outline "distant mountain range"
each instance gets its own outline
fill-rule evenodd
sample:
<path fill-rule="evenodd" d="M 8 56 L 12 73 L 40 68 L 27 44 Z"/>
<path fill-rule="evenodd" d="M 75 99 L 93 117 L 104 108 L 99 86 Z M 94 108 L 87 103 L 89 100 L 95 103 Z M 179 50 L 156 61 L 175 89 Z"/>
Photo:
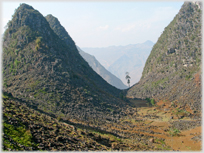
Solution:
<path fill-rule="evenodd" d="M 154 43 L 148 40 L 149 41 L 143 42 L 145 43 L 132 44 L 125 46 L 112 46 L 104 48 L 82 48 L 82 50 L 90 54 L 95 56 L 98 61 L 108 70 L 113 74 L 119 78 L 121 79 L 124 84 L 127 84 L 127 80 L 125 78 L 125 72 L 129 72 L 131 78 L 130 85 L 132 85 L 139 81 L 141 76 L 142 76 L 142 71 L 146 60 L 154 44 Z"/>
<path fill-rule="evenodd" d="M 125 89 L 129 87 L 125 86 L 121 80 L 107 70 L 99 63 L 95 57 L 83 51 L 78 47 L 77 48 L 81 56 L 87 61 L 90 66 L 90 68 L 91 66 L 96 73 L 97 73 L 105 80 L 110 84 L 114 86 L 119 89 Z"/>

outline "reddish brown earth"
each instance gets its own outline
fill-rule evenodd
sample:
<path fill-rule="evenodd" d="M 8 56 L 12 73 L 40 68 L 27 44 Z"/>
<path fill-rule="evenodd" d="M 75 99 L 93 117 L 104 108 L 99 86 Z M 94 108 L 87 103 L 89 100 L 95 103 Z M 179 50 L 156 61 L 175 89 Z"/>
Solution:
<path fill-rule="evenodd" d="M 154 146 L 152 150 L 158 150 L 156 149 L 175 151 L 201 151 L 202 147 L 201 134 L 202 136 L 201 126 L 192 127 L 186 130 L 178 130 L 181 132 L 174 135 L 170 135 L 171 128 L 174 128 L 172 122 L 183 121 L 196 121 L 196 119 L 189 117 L 183 112 L 177 113 L 177 109 L 185 109 L 183 108 L 178 108 L 181 106 L 172 106 L 172 102 L 166 102 L 160 101 L 153 107 L 143 107 L 135 108 L 126 113 L 130 114 L 120 120 L 120 123 L 115 124 L 111 123 L 104 125 L 104 128 L 110 131 L 117 131 L 117 133 L 123 133 L 122 136 L 125 136 L 131 139 L 137 139 L 139 134 L 140 139 L 146 139 L 146 142 L 141 143 L 145 145 Z M 188 106 L 185 106 L 187 113 L 194 113 Z M 139 143 L 136 141 L 132 140 L 128 142 L 133 145 Z M 142 101 L 138 99 L 138 104 L 140 105 Z M 200 137 L 200 139 L 196 139 L 196 137 Z M 182 114 L 185 116 L 181 118 Z M 131 112 L 135 112 L 132 115 Z M 144 103 L 141 105 L 144 106 Z M 135 102 L 137 103 L 137 99 Z M 135 133 L 135 137 L 133 136 Z"/>

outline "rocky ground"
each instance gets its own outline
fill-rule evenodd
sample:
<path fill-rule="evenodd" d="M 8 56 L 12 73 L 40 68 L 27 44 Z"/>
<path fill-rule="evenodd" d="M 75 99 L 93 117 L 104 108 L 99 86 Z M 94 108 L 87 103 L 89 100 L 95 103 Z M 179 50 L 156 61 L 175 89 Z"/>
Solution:
<path fill-rule="evenodd" d="M 155 106 L 151 106 L 143 100 L 137 100 L 139 99 L 130 101 L 138 108 L 130 108 L 126 110 L 126 115 L 125 115 L 119 119 L 121 120 L 115 123 L 108 121 L 104 125 L 100 125 L 102 129 L 117 134 L 122 137 L 125 141 L 134 146 L 140 144 L 147 147 L 143 150 L 157 150 L 182 151 L 200 151 L 202 142 L 201 137 L 201 117 L 196 112 L 191 110 L 189 106 L 180 106 L 178 103 L 174 102 L 161 101 L 157 102 Z M 94 126 L 93 124 L 89 126 Z"/>
<path fill-rule="evenodd" d="M 137 100 L 131 102 L 138 106 L 127 109 L 125 114 L 121 115 L 120 119 L 115 122 L 111 120 L 106 120 L 101 124 L 97 125 L 81 121 L 72 120 L 72 119 L 66 121 L 60 118 L 55 118 L 30 108 L 19 100 L 7 95 L 3 95 L 3 150 L 14 151 L 24 150 L 71 151 L 111 151 L 115 150 L 122 151 L 167 150 L 198 151 L 201 149 L 201 120 L 196 118 L 196 114 L 193 112 L 187 112 L 183 113 L 179 107 L 170 103 L 159 101 L 156 106 L 145 106 L 145 101 Z"/>
<path fill-rule="evenodd" d="M 70 150 L 85 151 L 90 150 L 94 151 L 99 150 L 111 150 L 111 144 L 115 142 L 119 142 L 118 146 L 124 143 L 120 143 L 119 140 L 113 140 L 105 137 L 101 135 L 90 130 L 82 129 L 76 127 L 72 125 L 61 122 L 57 119 L 41 113 L 32 109 L 21 103 L 17 100 L 9 97 L 4 97 L 3 110 L 3 121 L 4 125 L 3 132 L 3 150 L 13 151 L 18 150 L 55 150 L 59 151 L 62 150 L 66 151 Z M 25 142 L 21 139 L 27 139 L 27 142 Z M 20 135 L 16 134 L 17 131 Z M 25 129 L 25 131 L 22 130 Z"/>

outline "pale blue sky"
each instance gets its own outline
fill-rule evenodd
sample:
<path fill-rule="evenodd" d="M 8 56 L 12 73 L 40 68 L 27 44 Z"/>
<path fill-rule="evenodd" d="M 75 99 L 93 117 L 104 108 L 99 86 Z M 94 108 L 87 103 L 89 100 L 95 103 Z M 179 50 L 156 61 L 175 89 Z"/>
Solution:
<path fill-rule="evenodd" d="M 154 1 L 102 1 L 98 2 L 94 1 L 45 1 L 8 1 L 3 0 L 1 7 L 1 17 L 3 26 L 4 28 L 9 19 L 10 21 L 15 9 L 22 3 L 26 3 L 32 6 L 45 16 L 48 14 L 52 14 L 54 16 L 58 18 L 61 23 L 65 28 L 78 46 L 82 48 L 85 47 L 106 47 L 114 45 L 118 46 L 131 44 L 142 43 L 147 40 L 151 40 L 155 43 L 161 34 L 164 29 L 173 19 L 180 9 L 184 1 L 172 1 L 166 2 L 158 1 L 152 2 Z M 3 27 L 1 30 L 3 31 Z"/>

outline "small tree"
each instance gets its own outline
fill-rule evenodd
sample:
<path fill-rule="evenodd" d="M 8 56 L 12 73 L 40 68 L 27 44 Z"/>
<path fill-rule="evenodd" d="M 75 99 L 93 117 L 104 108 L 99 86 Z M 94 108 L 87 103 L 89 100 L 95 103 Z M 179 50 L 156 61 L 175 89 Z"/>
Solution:
<path fill-rule="evenodd" d="M 39 50 L 40 46 L 41 48 L 42 41 L 42 37 L 38 37 L 36 40 L 36 44 L 35 49 L 38 50 Z"/>
<path fill-rule="evenodd" d="M 151 105 L 154 106 L 155 104 L 155 103 L 154 99 L 151 99 Z"/>
<path fill-rule="evenodd" d="M 129 76 L 129 72 L 126 72 L 126 77 L 125 77 L 130 88 L 130 81 L 131 77 Z"/>

